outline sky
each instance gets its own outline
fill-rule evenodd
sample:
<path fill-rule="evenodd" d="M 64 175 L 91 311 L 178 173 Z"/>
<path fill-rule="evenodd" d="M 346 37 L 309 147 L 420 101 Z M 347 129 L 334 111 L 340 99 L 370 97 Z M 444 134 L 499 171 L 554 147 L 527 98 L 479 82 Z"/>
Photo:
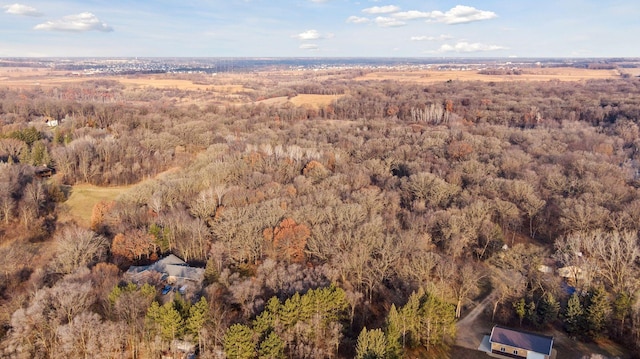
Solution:
<path fill-rule="evenodd" d="M 640 0 L 491 0 L 480 1 L 346 0 L 153 0 L 20 0 L 20 2 L 0 2 L 0 57 L 435 57 L 640 57 Z"/>

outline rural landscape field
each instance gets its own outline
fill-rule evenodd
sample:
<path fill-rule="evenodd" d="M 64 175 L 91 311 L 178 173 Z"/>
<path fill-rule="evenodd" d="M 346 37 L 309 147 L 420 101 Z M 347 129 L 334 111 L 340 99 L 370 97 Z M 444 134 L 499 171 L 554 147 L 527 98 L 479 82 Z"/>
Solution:
<path fill-rule="evenodd" d="M 9 357 L 77 357 L 101 355 L 108 358 L 196 355 L 203 358 L 356 357 L 436 357 L 481 358 L 480 344 L 495 324 L 554 337 L 553 355 L 558 358 L 634 358 L 640 342 L 638 288 L 640 245 L 637 237 L 640 206 L 637 151 L 640 84 L 632 62 L 606 64 L 607 69 L 539 64 L 445 67 L 423 66 L 292 68 L 280 66 L 224 72 L 142 73 L 102 75 L 39 67 L 27 61 L 0 68 L 1 89 L 0 185 L 2 278 L 0 308 L 2 355 Z M 177 257 L 183 274 L 175 275 L 169 267 L 143 267 Z"/>

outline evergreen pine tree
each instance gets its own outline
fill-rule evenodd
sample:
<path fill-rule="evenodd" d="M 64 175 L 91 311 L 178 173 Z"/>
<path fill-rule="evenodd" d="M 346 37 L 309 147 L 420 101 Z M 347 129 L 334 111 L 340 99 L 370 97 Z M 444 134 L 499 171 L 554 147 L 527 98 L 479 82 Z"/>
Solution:
<path fill-rule="evenodd" d="M 513 306 L 517 315 L 519 319 L 520 326 L 522 326 L 522 322 L 527 312 L 525 299 L 524 298 L 520 298 L 519 300 L 513 303 Z"/>
<path fill-rule="evenodd" d="M 208 314 L 209 308 L 208 302 L 205 297 L 201 297 L 200 300 L 189 308 L 189 315 L 186 321 L 186 330 L 188 334 L 191 334 L 195 341 L 198 341 L 199 339 L 200 332 L 204 325 Z"/>
<path fill-rule="evenodd" d="M 146 322 L 150 332 L 160 335 L 163 340 L 168 341 L 181 337 L 184 323 L 180 314 L 174 307 L 172 302 L 168 302 L 161 306 L 156 302 L 154 301 L 148 309 L 146 317 Z"/>
<path fill-rule="evenodd" d="M 382 359 L 386 358 L 387 341 L 383 332 L 379 329 L 368 331 L 365 326 L 358 337 L 356 348 L 356 359 Z"/>
<path fill-rule="evenodd" d="M 284 350 L 285 352 L 285 343 L 275 332 L 271 332 L 260 344 L 258 352 L 258 359 L 284 359 L 285 357 Z"/>
<path fill-rule="evenodd" d="M 423 297 L 419 311 L 420 325 L 418 333 L 420 343 L 426 346 L 443 344 L 445 338 L 455 336 L 456 306 L 445 302 L 430 293 L 426 293 Z"/>
<path fill-rule="evenodd" d="M 583 328 L 584 315 L 584 311 L 579 297 L 577 293 L 573 293 L 573 295 L 569 298 L 565 312 L 565 327 L 567 332 L 571 335 L 575 335 L 579 333 Z"/>
<path fill-rule="evenodd" d="M 419 342 L 419 337 L 418 332 L 420 328 L 420 318 L 419 314 L 421 297 L 425 294 L 423 290 L 419 288 L 419 291 L 411 294 L 407 303 L 400 310 L 400 314 L 403 327 L 402 334 L 403 334 L 402 343 L 403 348 L 416 346 Z"/>
<path fill-rule="evenodd" d="M 182 336 L 183 326 L 184 325 L 183 318 L 179 312 L 175 309 L 172 303 L 168 302 L 161 306 L 160 309 L 158 321 L 156 322 L 159 326 L 159 331 L 162 338 L 163 339 L 168 341 L 173 340 Z"/>
<path fill-rule="evenodd" d="M 213 258 L 209 258 L 207 261 L 205 268 L 203 286 L 206 286 L 205 287 L 209 285 L 217 282 L 219 278 L 219 275 L 216 262 Z"/>
<path fill-rule="evenodd" d="M 228 359 L 253 359 L 256 354 L 255 345 L 253 341 L 253 333 L 251 329 L 245 325 L 239 324 L 233 324 L 227 331 L 224 337 L 224 343 L 223 345 L 225 354 Z"/>
<path fill-rule="evenodd" d="M 560 304 L 552 293 L 547 292 L 543 297 L 538 310 L 540 320 L 542 325 L 546 325 L 556 320 L 558 315 L 560 311 Z"/>
<path fill-rule="evenodd" d="M 28 158 L 20 162 L 28 163 L 36 166 L 47 165 L 51 165 L 51 158 L 48 152 L 46 145 L 41 141 L 36 141 L 33 145 L 30 151 L 24 151 L 26 153 L 28 152 Z"/>
<path fill-rule="evenodd" d="M 56 145 L 64 143 L 63 142 L 63 135 L 61 132 L 59 127 L 56 127 L 54 131 L 52 142 L 52 143 Z"/>
<path fill-rule="evenodd" d="M 539 320 L 536 308 L 536 305 L 534 301 L 532 301 L 527 304 L 526 305 L 526 317 L 529 322 L 535 326 L 539 326 Z"/>
<path fill-rule="evenodd" d="M 257 316 L 253 323 L 254 330 L 260 338 L 261 338 L 272 330 L 274 329 L 275 322 L 278 317 L 280 310 L 281 304 L 277 297 L 273 296 L 268 302 L 264 310 L 261 314 Z"/>
<path fill-rule="evenodd" d="M 589 336 L 595 338 L 603 336 L 606 328 L 606 322 L 611 311 L 611 307 L 607 293 L 603 287 L 600 286 L 590 291 L 588 299 L 588 305 L 585 311 L 585 317 Z"/>
<path fill-rule="evenodd" d="M 617 329 L 618 335 L 622 335 L 623 331 L 624 331 L 625 321 L 631 312 L 632 299 L 630 295 L 626 292 L 622 290 L 616 297 L 613 304 L 613 317 L 620 325 Z"/>
<path fill-rule="evenodd" d="M 387 349 L 387 357 L 393 359 L 402 357 L 403 341 L 404 334 L 403 329 L 404 323 L 401 318 L 394 303 L 392 305 L 389 312 L 387 319 L 386 327 Z"/>

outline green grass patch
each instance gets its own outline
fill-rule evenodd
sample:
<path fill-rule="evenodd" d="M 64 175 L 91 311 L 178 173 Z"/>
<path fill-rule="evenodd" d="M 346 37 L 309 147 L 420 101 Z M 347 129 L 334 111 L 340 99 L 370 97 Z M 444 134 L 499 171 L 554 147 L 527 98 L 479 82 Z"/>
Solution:
<path fill-rule="evenodd" d="M 86 184 L 76 185 L 71 187 L 69 196 L 65 204 L 68 210 L 61 217 L 61 221 L 68 221 L 75 220 L 78 224 L 89 227 L 93 208 L 95 204 L 101 201 L 109 201 L 114 200 L 133 186 L 102 187 Z"/>

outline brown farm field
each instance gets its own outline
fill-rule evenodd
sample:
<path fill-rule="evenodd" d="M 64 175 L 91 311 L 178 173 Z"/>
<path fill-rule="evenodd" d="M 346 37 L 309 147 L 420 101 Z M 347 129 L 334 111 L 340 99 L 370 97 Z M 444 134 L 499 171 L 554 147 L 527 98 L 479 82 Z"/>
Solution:
<path fill-rule="evenodd" d="M 524 69 L 521 75 L 489 75 L 481 74 L 474 70 L 467 71 L 459 70 L 452 70 L 440 71 L 436 70 L 396 71 L 375 71 L 356 78 L 358 80 L 387 80 L 407 82 L 426 83 L 433 83 L 442 82 L 450 80 L 459 81 L 482 81 L 493 82 L 516 81 L 548 81 L 552 80 L 565 81 L 582 81 L 592 79 L 603 79 L 618 78 L 621 74 L 616 70 L 601 70 L 583 69 L 567 67 L 562 67 L 558 68 L 550 68 Z"/>
<path fill-rule="evenodd" d="M 195 82 L 188 79 L 178 78 L 170 74 L 162 74 L 126 76 L 119 76 L 99 75 L 89 76 L 77 74 L 67 71 L 59 71 L 42 68 L 22 68 L 0 67 L 0 86 L 13 87 L 31 87 L 35 86 L 52 87 L 85 82 L 95 80 L 114 80 L 128 88 L 142 88 L 147 87 L 161 89 L 196 90 L 222 92 L 232 94 L 240 92 L 249 92 L 254 91 L 239 84 L 238 79 L 220 75 L 220 79 L 210 75 L 205 78 L 206 82 L 199 81 Z"/>
<path fill-rule="evenodd" d="M 111 78 L 128 87 L 147 87 L 163 89 L 172 88 L 180 90 L 195 90 L 212 91 L 233 94 L 241 92 L 249 92 L 254 91 L 237 84 L 207 84 L 195 83 L 191 80 L 168 78 L 161 75 L 156 75 L 152 76 L 120 77 Z"/>
<path fill-rule="evenodd" d="M 0 67 L 0 86 L 15 87 L 31 87 L 35 86 L 50 87 L 84 82 L 99 79 L 115 80 L 128 88 L 142 88 L 146 87 L 162 89 L 194 90 L 209 91 L 230 94 L 236 94 L 242 92 L 250 92 L 255 91 L 242 85 L 255 79 L 256 74 L 221 74 L 217 76 L 205 75 L 204 81 L 195 81 L 188 79 L 180 78 L 170 74 L 137 75 L 133 76 L 115 76 L 103 75 L 89 76 L 74 74 L 68 71 L 58 71 L 45 68 L 24 68 Z M 520 75 L 489 75 L 479 74 L 476 70 L 464 71 L 460 70 L 456 71 L 450 70 L 443 71 L 433 70 L 378 70 L 370 72 L 356 78 L 356 80 L 388 80 L 405 82 L 428 83 L 444 82 L 449 80 L 464 81 L 489 81 L 493 82 L 514 81 L 547 81 L 551 80 L 568 81 L 581 81 L 591 79 L 600 79 L 617 78 L 621 73 L 617 70 L 582 69 L 566 67 L 546 68 L 524 69 Z M 300 95 L 290 101 L 296 104 L 312 104 L 324 105 L 336 98 L 331 95 Z M 278 75 L 281 80 L 300 78 L 300 71 L 280 71 Z"/>

